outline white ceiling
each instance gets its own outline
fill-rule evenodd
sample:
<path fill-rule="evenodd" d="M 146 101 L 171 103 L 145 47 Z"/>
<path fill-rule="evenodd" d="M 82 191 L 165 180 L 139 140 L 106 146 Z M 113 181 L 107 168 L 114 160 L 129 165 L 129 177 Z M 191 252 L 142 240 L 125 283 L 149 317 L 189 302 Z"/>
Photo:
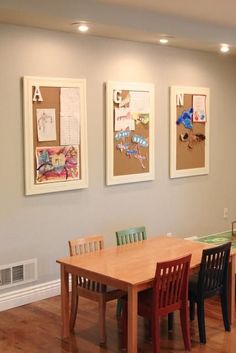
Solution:
<path fill-rule="evenodd" d="M 154 11 L 162 14 L 169 15 L 178 16 L 190 19 L 233 28 L 236 28 L 236 1 L 234 0 L 164 0 L 101 0 L 97 2 L 111 5 L 112 4 L 123 6 L 127 6 L 133 8 L 138 8 L 144 10 L 150 11 Z"/>
<path fill-rule="evenodd" d="M 91 26 L 89 35 L 117 38 L 158 44 L 158 40 L 165 35 L 171 38 L 168 45 L 172 46 L 217 52 L 221 43 L 228 43 L 231 47 L 231 53 L 236 54 L 236 0 L 130 0 L 19 0 L 0 0 L 0 22 L 21 25 L 78 33 L 76 27 L 72 23 L 84 20 L 89 22 Z"/>

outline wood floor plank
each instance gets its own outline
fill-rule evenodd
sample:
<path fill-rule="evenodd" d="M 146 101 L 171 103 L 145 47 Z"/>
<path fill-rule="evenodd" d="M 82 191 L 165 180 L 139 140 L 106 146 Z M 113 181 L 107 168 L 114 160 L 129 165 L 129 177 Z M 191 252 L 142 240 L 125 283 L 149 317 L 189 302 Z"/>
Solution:
<path fill-rule="evenodd" d="M 2 312 L 0 312 L 0 352 L 3 353 L 112 353 L 120 353 L 120 348 L 121 336 L 118 326 L 115 314 L 115 302 L 108 303 L 107 308 L 107 347 L 103 348 L 99 347 L 99 335 L 97 322 L 98 318 L 97 304 L 83 298 L 80 301 L 79 310 L 74 334 L 67 340 L 62 341 L 60 336 L 61 332 L 60 297 L 58 296 Z M 225 332 L 221 315 L 221 309 L 218 300 L 208 300 L 206 304 L 206 321 L 207 345 L 200 345 L 199 341 L 197 323 L 197 318 L 190 325 L 191 333 L 192 353 L 236 353 L 236 323 L 232 327 L 231 332 Z M 178 314 L 177 312 L 174 319 L 174 328 L 172 332 L 167 332 L 167 320 L 164 318 L 161 323 L 161 352 L 166 353 L 185 353 Z M 143 319 L 139 317 L 138 326 L 138 343 L 139 353 L 152 353 L 152 348 L 151 343 L 147 336 Z"/>

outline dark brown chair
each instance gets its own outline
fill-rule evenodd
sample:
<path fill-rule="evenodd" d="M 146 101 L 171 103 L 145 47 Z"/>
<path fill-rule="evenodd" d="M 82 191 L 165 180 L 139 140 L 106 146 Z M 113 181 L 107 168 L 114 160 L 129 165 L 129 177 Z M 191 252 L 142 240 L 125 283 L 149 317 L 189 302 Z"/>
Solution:
<path fill-rule="evenodd" d="M 71 305 L 70 328 L 72 330 L 74 329 L 77 313 L 79 296 L 87 298 L 94 301 L 98 302 L 99 306 L 99 323 L 100 341 L 100 345 L 104 345 L 106 342 L 105 315 L 106 309 L 106 302 L 119 298 L 126 293 L 122 291 L 117 289 L 107 287 L 107 286 L 88 279 L 84 277 L 72 276 L 72 284 Z M 90 252 L 99 251 L 104 248 L 104 243 L 103 236 L 99 235 L 95 235 L 69 241 L 69 248 L 71 256 L 84 256 L 82 255 Z"/>
<path fill-rule="evenodd" d="M 190 320 L 194 320 L 195 308 L 195 303 L 197 303 L 197 309 L 198 323 L 200 342 L 202 343 L 206 343 L 205 321 L 204 304 L 204 300 L 215 295 L 219 294 L 221 299 L 221 305 L 225 331 L 230 331 L 230 324 L 228 310 L 228 277 L 229 259 L 231 246 L 231 242 L 211 248 L 203 250 L 200 268 L 199 272 L 191 277 L 189 283 L 190 316 Z"/>
<path fill-rule="evenodd" d="M 152 329 L 152 334 L 154 353 L 160 353 L 160 317 L 165 316 L 177 310 L 180 310 L 180 315 L 181 325 L 184 343 L 186 350 L 191 350 L 188 309 L 188 284 L 191 255 L 186 255 L 186 256 L 170 261 L 157 263 L 155 277 L 152 289 L 140 292 L 138 298 L 138 315 L 151 319 Z M 122 315 L 123 337 L 123 348 L 127 348 L 127 299 L 123 298 L 123 303 L 124 307 Z"/>

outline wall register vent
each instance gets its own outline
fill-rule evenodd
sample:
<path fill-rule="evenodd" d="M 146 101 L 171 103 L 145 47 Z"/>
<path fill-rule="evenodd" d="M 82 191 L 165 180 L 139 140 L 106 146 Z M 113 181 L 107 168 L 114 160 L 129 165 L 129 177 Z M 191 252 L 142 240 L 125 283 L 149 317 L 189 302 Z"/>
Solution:
<path fill-rule="evenodd" d="M 31 282 L 37 280 L 37 259 L 35 258 L 33 259 L 32 259 L 7 265 L 1 265 L 0 268 L 0 289 L 2 289 L 17 285 L 19 285 Z"/>

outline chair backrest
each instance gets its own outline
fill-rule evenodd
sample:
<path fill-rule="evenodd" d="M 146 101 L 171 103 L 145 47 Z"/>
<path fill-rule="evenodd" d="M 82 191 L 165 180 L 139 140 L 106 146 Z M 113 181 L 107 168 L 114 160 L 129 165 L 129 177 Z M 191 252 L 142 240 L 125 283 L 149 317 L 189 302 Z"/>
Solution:
<path fill-rule="evenodd" d="M 198 292 L 204 297 L 210 296 L 215 292 L 220 291 L 224 285 L 227 285 L 228 275 L 228 268 L 231 245 L 231 242 L 230 242 L 208 249 L 203 250 L 200 268 L 198 279 Z"/>
<path fill-rule="evenodd" d="M 91 235 L 93 236 L 88 236 L 84 238 L 80 238 L 72 240 L 69 240 L 69 245 L 70 255 L 72 256 L 79 255 L 96 251 L 98 251 L 104 248 L 104 239 L 102 235 Z"/>
<path fill-rule="evenodd" d="M 191 258 L 191 254 L 170 261 L 162 262 L 157 263 L 156 270 L 153 287 L 153 308 L 154 306 L 153 314 L 158 313 L 164 315 L 174 311 L 180 308 L 182 304 L 187 302 L 188 298 L 188 285 L 189 271 Z"/>
<path fill-rule="evenodd" d="M 116 231 L 116 234 L 117 246 L 135 242 L 140 241 L 147 239 L 146 232 L 146 230 L 144 226 L 139 227 L 131 228 L 127 229 L 118 231 Z"/>
<path fill-rule="evenodd" d="M 70 256 L 75 256 L 98 251 L 102 250 L 104 247 L 104 239 L 102 235 L 91 235 L 93 236 L 88 236 L 84 238 L 80 238 L 68 241 L 69 245 Z M 100 283 L 93 281 L 90 280 L 84 277 L 79 276 L 78 279 L 78 283 L 79 287 L 82 287 L 84 291 L 85 290 L 96 292 L 103 292 L 106 290 L 106 286 Z"/>

